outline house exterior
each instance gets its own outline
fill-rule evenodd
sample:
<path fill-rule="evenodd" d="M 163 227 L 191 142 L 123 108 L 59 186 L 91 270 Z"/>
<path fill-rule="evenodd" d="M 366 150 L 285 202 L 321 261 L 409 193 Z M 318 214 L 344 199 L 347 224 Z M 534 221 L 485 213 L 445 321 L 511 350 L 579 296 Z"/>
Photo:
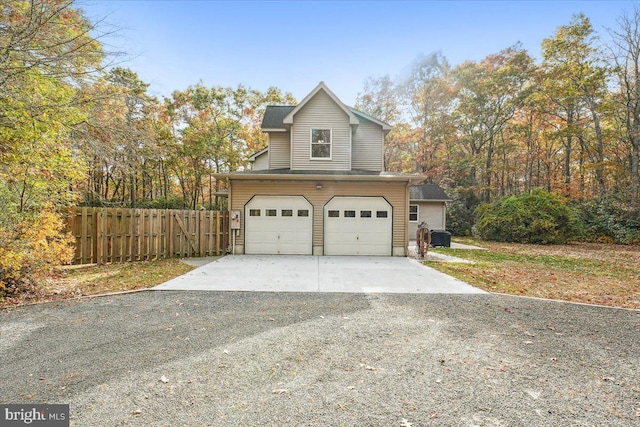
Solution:
<path fill-rule="evenodd" d="M 409 224 L 410 240 L 415 239 L 418 224 L 425 222 L 431 230 L 446 230 L 446 202 L 451 200 L 439 186 L 434 184 L 420 184 L 411 186 L 410 191 L 409 220 Z"/>
<path fill-rule="evenodd" d="M 252 170 L 264 170 L 269 168 L 268 161 L 269 158 L 268 153 L 268 146 L 250 156 L 248 159 L 252 164 Z"/>
<path fill-rule="evenodd" d="M 345 105 L 329 89 L 324 83 L 320 84 L 296 106 L 270 106 L 266 109 L 261 128 L 269 136 L 268 148 L 252 155 L 253 170 L 217 175 L 228 179 L 229 193 L 228 205 L 233 217 L 239 214 L 239 221 L 232 232 L 235 241 L 232 252 L 238 254 L 368 255 L 406 256 L 409 237 L 408 219 L 409 205 L 409 190 L 412 184 L 421 180 L 418 176 L 385 172 L 383 160 L 384 138 L 391 128 L 385 123 Z"/>

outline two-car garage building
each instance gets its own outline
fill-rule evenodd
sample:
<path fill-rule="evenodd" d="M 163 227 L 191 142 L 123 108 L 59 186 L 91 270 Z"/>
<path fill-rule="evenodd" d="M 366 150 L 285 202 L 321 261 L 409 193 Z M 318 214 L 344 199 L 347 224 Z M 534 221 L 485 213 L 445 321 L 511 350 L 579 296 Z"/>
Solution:
<path fill-rule="evenodd" d="M 408 241 L 409 189 L 412 184 L 423 181 L 419 176 L 384 172 L 384 140 L 392 126 L 366 113 L 346 105 L 321 81 L 298 105 L 269 105 L 265 110 L 261 128 L 268 136 L 268 147 L 249 157 L 254 170 L 215 174 L 216 178 L 228 179 L 229 193 L 228 207 L 241 222 L 233 221 L 235 243 L 232 251 L 237 254 L 373 255 L 390 256 L 406 256 Z"/>
<path fill-rule="evenodd" d="M 288 170 L 284 175 L 260 172 L 236 173 L 229 177 L 229 208 L 241 213 L 241 226 L 236 236 L 235 253 L 258 254 L 356 255 L 405 256 L 408 238 L 407 221 L 410 179 L 405 175 L 385 173 L 357 173 L 348 172 L 333 175 L 293 174 Z"/>

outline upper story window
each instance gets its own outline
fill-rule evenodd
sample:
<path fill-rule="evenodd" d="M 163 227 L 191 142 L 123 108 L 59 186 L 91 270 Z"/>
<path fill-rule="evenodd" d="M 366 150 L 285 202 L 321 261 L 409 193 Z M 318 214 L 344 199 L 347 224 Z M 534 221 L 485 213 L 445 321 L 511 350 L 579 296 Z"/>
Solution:
<path fill-rule="evenodd" d="M 311 128 L 311 151 L 310 158 L 312 159 L 331 160 L 331 138 L 332 134 L 331 129 L 315 129 Z"/>

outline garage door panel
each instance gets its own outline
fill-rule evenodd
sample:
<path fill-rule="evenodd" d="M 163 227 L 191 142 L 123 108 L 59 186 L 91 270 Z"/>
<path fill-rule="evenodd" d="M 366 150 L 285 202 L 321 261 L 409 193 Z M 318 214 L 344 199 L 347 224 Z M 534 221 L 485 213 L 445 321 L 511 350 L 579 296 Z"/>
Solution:
<path fill-rule="evenodd" d="M 324 251 L 326 255 L 376 255 L 387 256 L 391 255 L 392 241 L 392 224 L 391 205 L 382 197 L 345 197 L 339 196 L 332 199 L 325 206 L 324 218 L 325 234 Z"/>
<path fill-rule="evenodd" d="M 313 207 L 303 196 L 255 196 L 245 207 L 245 254 L 312 254 L 312 217 Z"/>

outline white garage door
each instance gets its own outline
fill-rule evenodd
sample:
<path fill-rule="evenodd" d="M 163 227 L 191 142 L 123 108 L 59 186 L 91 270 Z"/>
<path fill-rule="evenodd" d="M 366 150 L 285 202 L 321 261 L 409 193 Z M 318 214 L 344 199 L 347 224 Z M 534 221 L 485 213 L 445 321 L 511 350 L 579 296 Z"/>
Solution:
<path fill-rule="evenodd" d="M 245 254 L 312 254 L 312 239 L 313 207 L 303 196 L 254 196 L 245 206 Z"/>
<path fill-rule="evenodd" d="M 382 197 L 334 197 L 324 206 L 324 255 L 373 255 L 390 256 L 392 252 L 392 206 Z"/>

